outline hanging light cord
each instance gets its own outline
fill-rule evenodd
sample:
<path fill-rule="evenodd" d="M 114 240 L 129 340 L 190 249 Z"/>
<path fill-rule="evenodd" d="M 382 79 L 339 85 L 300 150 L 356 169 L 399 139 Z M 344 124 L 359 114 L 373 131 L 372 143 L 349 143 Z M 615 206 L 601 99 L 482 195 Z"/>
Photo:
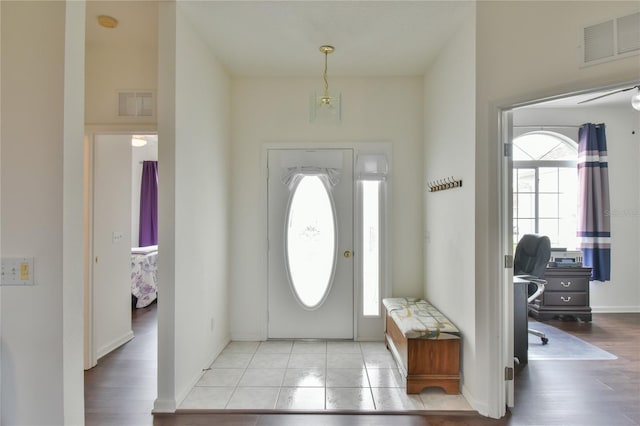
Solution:
<path fill-rule="evenodd" d="M 324 55 L 325 53 L 325 60 L 323 77 L 325 85 L 325 90 L 324 94 L 327 99 L 329 96 L 328 86 L 327 69 L 328 69 L 327 64 L 328 51 L 325 50 Z"/>

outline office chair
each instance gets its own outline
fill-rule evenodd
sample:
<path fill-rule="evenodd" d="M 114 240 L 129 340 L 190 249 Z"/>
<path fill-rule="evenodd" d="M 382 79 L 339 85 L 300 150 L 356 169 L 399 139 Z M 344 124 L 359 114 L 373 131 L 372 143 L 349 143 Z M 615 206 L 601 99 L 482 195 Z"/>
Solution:
<path fill-rule="evenodd" d="M 529 281 L 527 302 L 531 303 L 544 292 L 544 288 L 547 282 L 541 278 L 544 274 L 548 262 L 550 258 L 551 247 L 549 237 L 535 234 L 524 234 L 516 247 L 514 259 L 514 275 Z M 533 329 L 528 329 L 528 332 L 541 338 L 542 344 L 548 344 L 548 339 L 544 333 Z"/>

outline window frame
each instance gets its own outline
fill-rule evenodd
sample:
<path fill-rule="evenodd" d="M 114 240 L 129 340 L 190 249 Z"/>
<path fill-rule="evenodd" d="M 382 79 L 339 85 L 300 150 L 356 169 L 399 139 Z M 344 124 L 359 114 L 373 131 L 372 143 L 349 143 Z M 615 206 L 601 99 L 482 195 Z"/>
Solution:
<path fill-rule="evenodd" d="M 360 304 L 359 315 L 363 318 L 380 318 L 382 315 L 382 308 L 383 288 L 385 273 L 385 265 L 384 240 L 385 230 L 384 226 L 385 222 L 385 201 L 384 193 L 386 185 L 386 180 L 361 178 L 357 180 L 358 207 L 358 228 L 356 233 L 358 241 L 357 246 L 361 254 L 357 263 L 360 289 L 359 300 Z M 377 242 L 378 250 L 378 260 L 377 271 L 378 281 L 377 285 L 378 303 L 376 314 L 369 314 L 365 313 L 365 273 L 364 269 L 365 265 L 364 230 L 364 182 L 378 182 L 377 190 L 378 206 L 378 238 Z"/>
<path fill-rule="evenodd" d="M 534 173 L 534 186 L 533 190 L 534 198 L 534 233 L 540 233 L 540 190 L 539 186 L 540 174 L 540 169 L 548 168 L 565 169 L 572 169 L 576 171 L 577 176 L 577 142 L 566 136 L 555 132 L 543 131 L 531 131 L 514 137 L 513 142 L 515 145 L 517 139 L 531 135 L 539 135 L 555 139 L 559 142 L 570 145 L 576 149 L 576 160 L 513 160 L 512 165 L 513 182 L 512 195 L 514 207 L 513 210 L 520 209 L 517 207 L 517 195 L 522 193 L 518 191 L 516 176 L 517 169 L 533 169 Z M 517 221 L 522 216 L 512 214 L 512 226 L 514 229 L 514 246 L 522 235 L 516 231 Z M 559 214 L 560 205 L 558 205 L 555 217 L 549 218 L 559 220 L 564 217 Z M 555 194 L 560 194 L 560 192 L 555 192 Z"/>
<path fill-rule="evenodd" d="M 308 311 L 313 311 L 322 307 L 330 293 L 334 283 L 336 271 L 336 265 L 338 253 L 338 228 L 335 204 L 332 192 L 324 177 L 320 175 L 305 175 L 296 181 L 294 187 L 290 189 L 285 215 L 284 246 L 284 251 L 285 269 L 289 285 L 295 299 L 302 308 Z M 307 304 L 304 299 L 304 287 L 297 285 L 296 275 L 294 272 L 299 268 L 292 268 L 292 259 L 290 247 L 291 243 L 290 235 L 291 231 L 291 220 L 293 212 L 294 201 L 304 181 L 309 178 L 317 180 L 325 192 L 331 214 L 333 241 L 333 247 L 331 259 L 331 268 L 329 272 L 322 296 L 312 305 Z"/>

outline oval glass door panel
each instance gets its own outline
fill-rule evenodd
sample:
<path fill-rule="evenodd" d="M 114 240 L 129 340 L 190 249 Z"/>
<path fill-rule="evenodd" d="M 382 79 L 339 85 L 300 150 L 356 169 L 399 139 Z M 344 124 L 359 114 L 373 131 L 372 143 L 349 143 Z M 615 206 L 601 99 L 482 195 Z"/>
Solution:
<path fill-rule="evenodd" d="M 286 243 L 286 259 L 290 282 L 295 296 L 306 309 L 314 310 L 321 306 L 330 291 L 334 270 L 336 247 L 336 220 L 330 195 L 319 176 L 304 176 L 294 190 L 289 206 L 285 239 Z"/>

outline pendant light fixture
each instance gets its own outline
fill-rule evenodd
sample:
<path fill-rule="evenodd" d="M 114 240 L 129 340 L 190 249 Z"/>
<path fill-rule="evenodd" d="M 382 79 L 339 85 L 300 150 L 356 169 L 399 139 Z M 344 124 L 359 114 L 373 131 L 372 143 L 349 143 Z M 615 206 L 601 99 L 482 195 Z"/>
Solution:
<path fill-rule="evenodd" d="M 147 140 L 145 136 L 141 135 L 132 135 L 131 143 L 132 147 L 142 147 L 146 145 L 147 145 Z"/>
<path fill-rule="evenodd" d="M 341 120 L 341 93 L 336 96 L 331 96 L 329 92 L 328 75 L 328 54 L 335 52 L 335 47 L 328 45 L 320 46 L 320 52 L 324 54 L 324 70 L 323 74 L 324 90 L 321 95 L 314 93 L 311 98 L 311 111 L 310 118 L 312 122 L 325 123 L 339 123 Z"/>

